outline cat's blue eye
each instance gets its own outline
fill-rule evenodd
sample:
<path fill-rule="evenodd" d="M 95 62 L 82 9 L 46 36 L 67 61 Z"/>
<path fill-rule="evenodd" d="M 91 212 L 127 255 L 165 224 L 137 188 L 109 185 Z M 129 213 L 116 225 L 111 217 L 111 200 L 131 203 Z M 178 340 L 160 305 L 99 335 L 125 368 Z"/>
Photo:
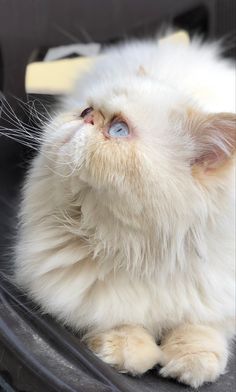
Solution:
<path fill-rule="evenodd" d="M 129 134 L 129 130 L 128 125 L 124 122 L 116 122 L 112 124 L 111 125 L 109 129 L 108 128 L 108 133 L 111 137 L 118 138 L 127 137 Z"/>

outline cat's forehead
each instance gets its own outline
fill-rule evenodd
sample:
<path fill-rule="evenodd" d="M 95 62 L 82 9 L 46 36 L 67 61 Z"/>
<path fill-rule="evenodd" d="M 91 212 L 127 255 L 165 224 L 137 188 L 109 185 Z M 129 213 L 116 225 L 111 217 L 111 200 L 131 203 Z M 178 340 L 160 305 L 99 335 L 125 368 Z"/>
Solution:
<path fill-rule="evenodd" d="M 177 91 L 170 82 L 152 70 L 150 54 L 154 55 L 153 51 L 148 51 L 148 55 L 144 56 L 143 49 L 135 46 L 128 53 L 124 47 L 121 51 L 113 50 L 96 63 L 93 67 L 77 85 L 74 93 L 73 104 L 76 103 L 82 108 L 91 107 L 102 112 L 106 117 L 111 117 L 121 113 L 133 121 L 142 122 L 150 121 L 150 119 L 160 121 L 163 116 L 182 104 L 186 97 L 183 97 L 182 92 Z M 140 49 L 142 49 L 142 57 L 140 54 Z"/>
<path fill-rule="evenodd" d="M 159 116 L 173 109 L 183 101 L 183 96 L 171 87 L 157 80 L 153 80 L 145 76 L 141 78 L 131 74 L 125 74 L 114 79 L 106 77 L 100 79 L 93 83 L 93 85 L 85 91 L 84 100 L 84 104 L 92 107 L 95 109 L 100 110 L 109 116 L 115 115 L 118 113 L 123 113 L 128 116 L 139 118 L 142 118 Z"/>

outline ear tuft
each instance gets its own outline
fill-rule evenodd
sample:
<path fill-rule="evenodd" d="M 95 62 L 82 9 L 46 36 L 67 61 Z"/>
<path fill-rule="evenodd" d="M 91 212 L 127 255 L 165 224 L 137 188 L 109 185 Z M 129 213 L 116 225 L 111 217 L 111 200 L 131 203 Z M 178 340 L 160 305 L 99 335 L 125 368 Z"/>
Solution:
<path fill-rule="evenodd" d="M 194 155 L 192 164 L 202 168 L 207 172 L 208 171 L 216 170 L 221 167 L 231 158 L 232 158 L 236 150 L 236 114 L 230 113 L 205 114 L 191 110 L 188 114 L 188 127 L 190 130 L 194 143 Z"/>

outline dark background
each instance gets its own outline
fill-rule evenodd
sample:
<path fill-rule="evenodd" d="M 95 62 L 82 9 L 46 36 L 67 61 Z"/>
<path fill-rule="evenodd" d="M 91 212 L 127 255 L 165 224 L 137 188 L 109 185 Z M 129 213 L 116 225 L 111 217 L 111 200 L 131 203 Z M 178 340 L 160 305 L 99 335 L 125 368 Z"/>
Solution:
<path fill-rule="evenodd" d="M 158 368 L 138 379 L 119 374 L 93 356 L 82 344 L 79 339 L 58 325 L 49 316 L 41 316 L 34 305 L 8 281 L 7 275 L 12 266 L 11 247 L 14 237 L 19 200 L 19 190 L 27 168 L 28 162 L 33 157 L 33 151 L 20 143 L 6 137 L 6 133 L 18 126 L 6 117 L 6 108 L 9 115 L 16 113 L 23 122 L 30 123 L 27 113 L 16 98 L 26 102 L 33 98 L 26 95 L 24 87 L 26 66 L 30 61 L 42 60 L 48 48 L 78 42 L 99 42 L 105 45 L 117 42 L 128 37 L 149 36 L 154 34 L 164 23 L 187 29 L 191 34 L 197 32 L 207 39 L 225 38 L 225 56 L 235 57 L 235 23 L 236 13 L 235 0 L 80 0 L 0 0 L 0 89 L 5 97 L 0 104 L 0 282 L 0 391 L 43 392 L 57 391 L 106 392 L 116 391 L 165 392 L 190 391 L 190 388 L 169 380 L 164 380 L 158 377 Z M 200 388 L 200 392 L 235 392 L 235 359 L 232 357 L 228 373 L 221 377 L 217 383 Z M 39 100 L 50 109 L 54 103 L 56 97 L 40 96 Z M 39 110 L 43 110 L 43 106 L 39 104 Z"/>

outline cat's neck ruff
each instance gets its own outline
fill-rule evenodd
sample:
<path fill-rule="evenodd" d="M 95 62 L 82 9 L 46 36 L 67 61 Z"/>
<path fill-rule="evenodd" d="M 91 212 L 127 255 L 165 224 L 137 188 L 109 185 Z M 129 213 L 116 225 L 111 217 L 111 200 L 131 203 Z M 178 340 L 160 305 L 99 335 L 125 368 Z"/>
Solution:
<path fill-rule="evenodd" d="M 141 211 L 136 218 L 131 208 L 127 208 L 121 213 L 117 203 L 109 204 L 109 198 L 102 195 L 95 194 L 91 191 L 87 191 L 87 195 L 79 198 L 79 203 L 70 203 L 70 207 L 62 212 L 61 222 L 66 219 L 65 223 L 74 243 L 75 238 L 83 239 L 83 245 L 88 251 L 87 257 L 91 258 L 98 266 L 99 278 L 103 279 L 108 273 L 113 272 L 125 271 L 131 276 L 142 279 L 149 279 L 161 273 L 169 277 L 179 272 L 187 273 L 194 264 L 204 265 L 208 260 L 208 253 L 205 238 L 209 238 L 211 232 L 216 232 L 220 225 L 217 212 L 211 199 L 202 211 L 196 206 L 197 214 L 190 217 L 187 205 L 181 216 L 172 216 L 170 227 L 164 216 L 162 217 L 152 209 L 152 216 L 146 216 L 144 211 L 143 220 Z M 194 204 L 194 199 L 189 201 Z M 79 241 L 78 248 L 82 245 Z"/>

